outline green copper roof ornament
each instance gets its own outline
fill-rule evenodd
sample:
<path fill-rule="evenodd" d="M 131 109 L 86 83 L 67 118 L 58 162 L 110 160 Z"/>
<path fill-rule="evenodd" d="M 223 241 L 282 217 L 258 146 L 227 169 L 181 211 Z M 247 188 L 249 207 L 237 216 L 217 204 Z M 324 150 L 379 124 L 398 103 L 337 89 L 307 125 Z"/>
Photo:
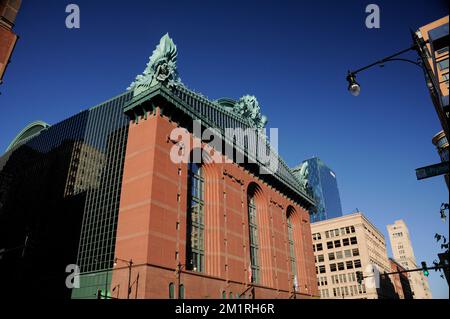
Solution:
<path fill-rule="evenodd" d="M 308 162 L 304 162 L 301 166 L 298 176 L 297 176 L 300 181 L 301 186 L 305 189 L 306 189 L 309 187 L 309 183 L 308 179 L 309 175 L 309 167 Z"/>
<path fill-rule="evenodd" d="M 147 66 L 142 74 L 136 76 L 135 80 L 130 85 L 127 89 L 130 90 L 134 90 L 134 96 L 135 96 L 147 90 L 153 86 L 161 83 L 169 87 L 182 84 L 178 74 L 176 65 L 177 57 L 177 48 L 173 41 L 169 36 L 167 32 L 165 35 L 161 37 L 160 41 L 149 60 Z"/>
<path fill-rule="evenodd" d="M 251 126 L 261 129 L 264 128 L 268 121 L 266 116 L 261 115 L 260 108 L 259 104 L 255 96 L 251 95 L 245 95 L 238 100 L 234 105 L 233 112 L 244 118 L 248 120 Z"/>

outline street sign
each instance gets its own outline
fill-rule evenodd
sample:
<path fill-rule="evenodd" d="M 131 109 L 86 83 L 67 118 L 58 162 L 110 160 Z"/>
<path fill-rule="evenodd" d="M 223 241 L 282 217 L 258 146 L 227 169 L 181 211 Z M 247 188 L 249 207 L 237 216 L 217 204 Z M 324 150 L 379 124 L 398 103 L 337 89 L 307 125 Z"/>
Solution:
<path fill-rule="evenodd" d="M 445 161 L 447 162 L 444 162 L 416 169 L 416 174 L 417 180 L 419 180 L 435 176 L 447 174 L 449 173 L 449 161 Z"/>

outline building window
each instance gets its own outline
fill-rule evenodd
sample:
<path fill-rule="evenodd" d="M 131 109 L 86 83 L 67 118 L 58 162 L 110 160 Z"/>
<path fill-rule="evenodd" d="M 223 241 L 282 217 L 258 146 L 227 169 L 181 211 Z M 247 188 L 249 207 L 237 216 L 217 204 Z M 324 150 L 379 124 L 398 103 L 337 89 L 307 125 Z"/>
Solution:
<path fill-rule="evenodd" d="M 361 268 L 361 261 L 358 259 L 359 260 L 355 260 L 354 263 L 354 267 L 357 268 Z"/>
<path fill-rule="evenodd" d="M 330 253 L 329 252 L 328 257 L 330 261 L 335 260 L 335 254 L 334 253 Z"/>
<path fill-rule="evenodd" d="M 356 280 L 355 275 L 355 273 L 350 273 L 348 274 L 349 278 L 349 282 L 354 282 Z"/>
<path fill-rule="evenodd" d="M 222 291 L 222 299 L 226 299 L 226 291 Z"/>
<path fill-rule="evenodd" d="M 185 291 L 184 286 L 182 283 L 179 287 L 179 299 L 184 299 L 185 297 Z"/>
<path fill-rule="evenodd" d="M 445 70 L 449 68 L 449 61 L 450 60 L 447 59 L 437 62 L 437 64 L 440 70 Z"/>
<path fill-rule="evenodd" d="M 317 258 L 318 262 L 324 262 L 324 255 L 318 255 Z"/>
<path fill-rule="evenodd" d="M 328 240 L 329 236 L 329 231 L 326 231 L 325 234 L 325 236 Z"/>
<path fill-rule="evenodd" d="M 330 264 L 330 270 L 331 272 L 335 272 L 337 270 L 336 265 L 337 264 Z"/>
<path fill-rule="evenodd" d="M 252 274 L 252 282 L 257 283 L 259 282 L 259 262 L 258 253 L 259 249 L 258 240 L 257 215 L 257 209 L 254 196 L 249 196 L 248 201 L 248 213 L 249 223 L 250 245 L 250 254 Z"/>
<path fill-rule="evenodd" d="M 354 226 L 350 226 L 351 233 L 355 233 L 355 227 Z"/>
<path fill-rule="evenodd" d="M 330 241 L 328 242 L 327 243 L 327 249 L 332 249 L 333 247 L 333 243 L 334 242 Z"/>
<path fill-rule="evenodd" d="M 345 258 L 348 258 L 352 256 L 351 250 L 349 249 L 344 251 Z"/>
<path fill-rule="evenodd" d="M 337 248 L 341 247 L 341 243 L 340 240 L 336 240 L 335 242 L 334 240 L 334 247 Z"/>
<path fill-rule="evenodd" d="M 317 244 L 316 249 L 318 251 L 322 251 L 323 249 L 323 247 L 321 243 L 319 244 Z"/>
<path fill-rule="evenodd" d="M 343 254 L 342 251 L 337 251 L 336 254 L 336 259 L 342 259 L 343 258 Z"/>
<path fill-rule="evenodd" d="M 449 47 L 447 46 L 445 47 L 444 47 L 438 50 L 436 50 L 437 55 L 440 55 L 445 53 L 449 51 Z"/>
<path fill-rule="evenodd" d="M 348 238 L 344 238 L 343 241 L 343 246 L 348 246 L 349 244 L 349 239 Z"/>
<path fill-rule="evenodd" d="M 345 263 L 342 262 L 338 263 L 338 269 L 339 271 L 344 270 L 345 270 L 344 264 Z"/>
<path fill-rule="evenodd" d="M 356 237 L 352 237 L 351 236 L 350 241 L 352 245 L 357 244 L 357 238 Z"/>
<path fill-rule="evenodd" d="M 169 286 L 169 299 L 174 299 L 174 283 L 170 283 Z"/>
<path fill-rule="evenodd" d="M 288 235 L 289 248 L 290 256 L 290 261 L 292 276 L 292 278 L 296 278 L 297 274 L 296 256 L 295 252 L 294 239 L 294 229 L 291 220 L 292 212 L 288 213 L 287 219 Z M 323 260 L 323 255 L 319 255 L 318 257 L 320 262 L 320 257 L 322 257 L 322 262 Z"/>
<path fill-rule="evenodd" d="M 351 261 L 347 261 L 346 264 L 346 268 L 349 269 L 353 269 L 353 262 Z"/>
<path fill-rule="evenodd" d="M 200 165 L 191 162 L 189 165 L 189 211 L 187 219 L 188 228 L 187 237 L 188 250 L 187 248 L 188 259 L 187 267 L 189 270 L 202 272 L 204 268 L 204 180 L 202 174 L 202 169 Z"/>
<path fill-rule="evenodd" d="M 326 270 L 324 265 L 320 265 L 322 266 L 319 266 L 319 273 L 322 273 L 320 274 L 325 273 L 326 273 Z"/>
<path fill-rule="evenodd" d="M 355 248 L 352 250 L 353 256 L 359 256 L 359 249 L 358 248 Z"/>

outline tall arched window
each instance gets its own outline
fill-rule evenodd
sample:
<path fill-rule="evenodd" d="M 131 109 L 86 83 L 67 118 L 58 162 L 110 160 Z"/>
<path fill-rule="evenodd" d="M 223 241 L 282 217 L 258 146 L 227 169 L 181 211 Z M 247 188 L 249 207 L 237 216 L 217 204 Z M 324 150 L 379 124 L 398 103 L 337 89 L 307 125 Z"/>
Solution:
<path fill-rule="evenodd" d="M 293 221 L 293 216 L 295 212 L 294 208 L 290 206 L 287 210 L 287 226 L 288 236 L 289 254 L 291 271 L 292 275 L 292 279 L 294 280 L 294 285 L 297 284 L 295 281 L 298 280 L 297 268 L 296 253 L 295 251 L 294 236 L 295 229 Z"/>
<path fill-rule="evenodd" d="M 292 276 L 294 279 L 297 275 L 297 267 L 295 254 L 294 237 L 293 235 L 294 231 L 290 216 L 289 215 L 287 219 L 288 235 L 288 239 L 290 256 L 290 260 Z"/>
<path fill-rule="evenodd" d="M 252 283 L 259 283 L 259 270 L 260 270 L 258 254 L 259 247 L 258 242 L 257 213 L 257 207 L 255 201 L 254 195 L 248 195 L 248 214 L 249 226 L 250 254 L 252 277 Z"/>
<path fill-rule="evenodd" d="M 187 269 L 200 272 L 204 271 L 204 192 L 204 180 L 202 172 L 202 168 L 199 164 L 193 163 L 189 163 L 188 190 L 188 203 L 187 226 Z"/>
<path fill-rule="evenodd" d="M 182 283 L 179 287 L 179 294 L 178 299 L 184 299 L 185 297 L 185 289 L 183 284 Z"/>
<path fill-rule="evenodd" d="M 171 282 L 169 285 L 169 299 L 174 299 L 174 283 Z"/>

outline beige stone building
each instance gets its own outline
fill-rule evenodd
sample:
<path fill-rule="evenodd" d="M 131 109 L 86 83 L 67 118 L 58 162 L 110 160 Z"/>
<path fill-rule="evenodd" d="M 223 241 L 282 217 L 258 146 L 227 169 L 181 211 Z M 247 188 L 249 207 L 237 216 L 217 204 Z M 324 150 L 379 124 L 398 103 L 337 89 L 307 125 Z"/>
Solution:
<path fill-rule="evenodd" d="M 449 17 L 448 15 L 421 27 L 415 32 L 415 36 L 422 47 L 420 51 L 424 66 L 427 70 L 429 75 L 429 79 L 427 84 L 430 90 L 430 96 L 442 126 L 443 131 L 448 141 L 449 138 L 449 127 L 448 125 L 450 113 L 449 104 L 449 46 L 448 42 L 449 36 Z M 447 150 L 448 152 L 448 143 Z"/>
<path fill-rule="evenodd" d="M 371 276 L 371 264 L 375 265 L 381 273 L 390 271 L 390 264 L 387 256 L 385 240 L 383 234 L 361 213 L 359 212 L 311 224 L 317 276 L 321 298 L 330 299 L 357 299 L 365 298 L 370 299 L 387 298 L 382 289 L 376 289 L 377 285 L 369 284 L 366 278 L 360 285 L 357 280 L 357 272 L 363 272 L 364 276 Z"/>
<path fill-rule="evenodd" d="M 394 260 L 406 269 L 410 269 L 421 268 L 417 264 L 411 241 L 408 228 L 403 220 L 397 220 L 394 224 L 388 225 L 387 228 L 390 239 L 392 252 Z M 415 299 L 431 299 L 432 297 L 427 278 L 423 274 L 421 271 L 407 273 Z"/>

